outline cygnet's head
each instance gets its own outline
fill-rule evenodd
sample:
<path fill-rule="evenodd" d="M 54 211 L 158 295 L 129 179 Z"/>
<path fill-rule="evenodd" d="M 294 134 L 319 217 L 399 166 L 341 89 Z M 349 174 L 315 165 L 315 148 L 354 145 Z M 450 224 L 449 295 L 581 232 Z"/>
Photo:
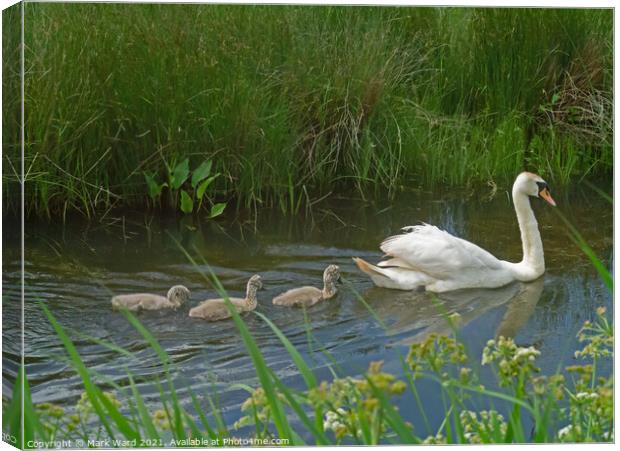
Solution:
<path fill-rule="evenodd" d="M 513 193 L 517 191 L 532 197 L 542 198 L 552 206 L 557 206 L 551 195 L 547 183 L 539 175 L 529 172 L 522 172 L 516 179 L 513 188 Z"/>
<path fill-rule="evenodd" d="M 260 290 L 263 286 L 262 279 L 260 275 L 256 274 L 257 275 L 253 275 L 248 281 L 247 285 L 248 289 L 253 288 L 256 290 Z"/>
<path fill-rule="evenodd" d="M 325 270 L 323 276 L 324 283 L 332 285 L 336 282 L 340 282 L 340 274 L 339 267 L 336 265 L 329 265 Z"/>
<path fill-rule="evenodd" d="M 171 287 L 167 294 L 167 298 L 172 302 L 176 304 L 180 305 L 187 301 L 190 297 L 190 293 L 189 289 L 182 285 L 178 285 Z"/>

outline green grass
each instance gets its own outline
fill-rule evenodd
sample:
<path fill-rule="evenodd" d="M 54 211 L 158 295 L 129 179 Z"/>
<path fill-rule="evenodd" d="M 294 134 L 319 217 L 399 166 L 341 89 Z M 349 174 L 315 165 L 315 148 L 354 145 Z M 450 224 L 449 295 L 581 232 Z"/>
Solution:
<path fill-rule="evenodd" d="M 538 172 L 558 185 L 585 178 L 612 174 L 612 11 L 608 10 L 177 5 L 79 4 L 26 4 L 26 213 L 42 216 L 78 211 L 90 217 L 113 206 L 145 206 L 150 196 L 144 172 L 162 181 L 169 180 L 168 170 L 189 158 L 192 169 L 211 159 L 217 177 L 204 192 L 210 202 L 224 202 L 241 209 L 273 205 L 293 214 L 331 193 L 359 196 L 396 195 L 409 187 L 508 185 L 523 168 Z M 17 176 L 19 165 L 19 79 L 12 70 L 15 59 L 4 58 L 4 208 L 14 211 L 19 203 Z M 18 42 L 15 8 L 4 12 L 4 54 L 15 54 Z M 177 196 L 164 187 L 162 198 Z"/>

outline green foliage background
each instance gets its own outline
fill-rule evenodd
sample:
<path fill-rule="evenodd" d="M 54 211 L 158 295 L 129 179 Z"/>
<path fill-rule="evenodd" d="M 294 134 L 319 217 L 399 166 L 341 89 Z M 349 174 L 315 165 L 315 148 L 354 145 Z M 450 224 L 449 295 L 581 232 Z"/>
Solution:
<path fill-rule="evenodd" d="M 331 192 L 355 195 L 394 194 L 413 186 L 509 185 L 520 170 L 534 170 L 559 185 L 590 176 L 610 176 L 612 169 L 612 9 L 562 9 L 400 8 L 279 6 L 30 3 L 25 5 L 26 206 L 29 213 L 48 216 L 76 209 L 88 215 L 113 205 L 141 206 L 149 199 L 143 171 L 166 180 L 166 170 L 188 157 L 193 168 L 210 159 L 220 177 L 208 188 L 209 199 L 236 200 L 239 207 L 279 206 L 286 211 Z M 4 11 L 3 146 L 5 211 L 18 206 L 19 141 L 19 8 Z"/>

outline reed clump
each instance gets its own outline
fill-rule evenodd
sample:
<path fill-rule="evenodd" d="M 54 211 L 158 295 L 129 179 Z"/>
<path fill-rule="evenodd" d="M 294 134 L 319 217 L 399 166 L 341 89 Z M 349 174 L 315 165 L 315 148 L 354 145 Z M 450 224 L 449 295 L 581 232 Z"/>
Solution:
<path fill-rule="evenodd" d="M 354 195 L 395 194 L 410 186 L 507 184 L 524 168 L 535 169 L 547 178 L 565 183 L 577 178 L 612 174 L 612 10 L 340 7 L 202 5 L 67 4 L 28 3 L 25 8 L 26 38 L 26 205 L 29 213 L 48 216 L 76 209 L 90 216 L 103 207 L 144 205 L 150 194 L 143 173 L 162 181 L 170 177 L 166 170 L 189 158 L 191 168 L 213 160 L 213 173 L 222 174 L 205 192 L 215 202 L 235 200 L 238 207 L 277 206 L 290 212 L 333 191 Z M 11 76 L 11 59 L 5 58 L 3 112 L 5 207 L 14 210 L 19 203 L 19 77 Z M 12 55 L 19 41 L 16 27 L 4 26 L 4 52 Z M 2 18 L 7 24 L 19 17 L 10 9 Z"/>

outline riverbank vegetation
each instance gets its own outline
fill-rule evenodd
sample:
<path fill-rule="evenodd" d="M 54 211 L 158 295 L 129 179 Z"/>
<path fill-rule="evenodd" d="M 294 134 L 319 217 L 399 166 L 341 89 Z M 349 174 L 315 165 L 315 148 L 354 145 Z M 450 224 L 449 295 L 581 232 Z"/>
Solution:
<path fill-rule="evenodd" d="M 168 208 L 189 211 L 189 203 L 224 204 L 243 209 L 276 206 L 290 213 L 335 193 L 368 198 L 377 194 L 393 196 L 409 188 L 484 186 L 507 188 L 519 171 L 530 168 L 558 186 L 587 177 L 609 177 L 612 171 L 612 10 L 578 9 L 409 8 L 205 5 L 62 4 L 29 3 L 25 5 L 25 173 L 25 203 L 28 215 L 53 216 L 76 210 L 90 217 L 115 206 Z M 20 139 L 19 118 L 19 9 L 4 12 L 3 147 L 4 210 L 15 210 L 19 204 Z M 192 169 L 212 161 L 212 174 L 220 174 L 198 195 L 197 187 L 187 187 L 185 196 L 163 184 L 187 157 Z M 163 193 L 154 195 L 149 180 L 157 181 Z"/>

